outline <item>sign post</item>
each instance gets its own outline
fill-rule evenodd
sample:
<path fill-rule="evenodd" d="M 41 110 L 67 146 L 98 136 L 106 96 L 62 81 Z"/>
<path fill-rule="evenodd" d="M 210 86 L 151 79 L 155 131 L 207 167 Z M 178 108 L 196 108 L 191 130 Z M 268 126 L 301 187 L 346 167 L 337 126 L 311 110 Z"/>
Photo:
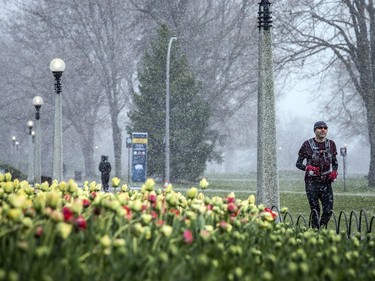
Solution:
<path fill-rule="evenodd" d="M 131 178 L 133 183 L 143 183 L 146 181 L 147 169 L 147 153 L 148 133 L 132 133 L 132 166 L 131 164 L 132 169 Z"/>
<path fill-rule="evenodd" d="M 344 147 L 340 148 L 340 154 L 343 158 L 343 171 L 344 187 L 344 191 L 346 191 L 346 163 L 347 149 L 346 144 Z"/>
<path fill-rule="evenodd" d="M 126 147 L 128 150 L 128 164 L 127 179 L 127 183 L 130 187 L 130 182 L 131 166 L 131 152 L 130 154 L 132 145 L 132 139 L 131 137 L 127 137 L 126 140 Z"/>

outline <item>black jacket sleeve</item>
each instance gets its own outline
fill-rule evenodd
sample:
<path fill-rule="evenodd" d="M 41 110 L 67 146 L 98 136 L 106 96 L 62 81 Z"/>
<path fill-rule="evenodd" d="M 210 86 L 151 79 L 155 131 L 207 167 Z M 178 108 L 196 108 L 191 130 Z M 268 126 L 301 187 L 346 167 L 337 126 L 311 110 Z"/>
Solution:
<path fill-rule="evenodd" d="M 303 164 L 304 158 L 305 157 L 300 156 L 299 155 L 296 163 L 296 167 L 301 170 L 304 171 L 305 171 L 306 167 L 307 166 Z"/>

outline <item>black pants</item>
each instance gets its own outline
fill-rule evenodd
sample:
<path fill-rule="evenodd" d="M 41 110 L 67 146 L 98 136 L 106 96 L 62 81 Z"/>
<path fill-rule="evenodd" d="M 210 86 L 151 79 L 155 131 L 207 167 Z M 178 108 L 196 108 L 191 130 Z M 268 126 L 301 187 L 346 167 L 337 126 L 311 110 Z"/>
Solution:
<path fill-rule="evenodd" d="M 109 174 L 102 174 L 101 178 L 102 184 L 103 189 L 106 190 L 109 188 L 109 178 L 110 178 Z"/>
<path fill-rule="evenodd" d="M 318 182 L 310 181 L 306 183 L 306 192 L 311 211 L 311 225 L 313 228 L 317 228 L 326 226 L 329 221 L 333 211 L 333 193 L 332 189 L 331 182 Z M 321 211 L 319 201 L 321 202 L 323 212 L 321 218 L 320 215 Z"/>

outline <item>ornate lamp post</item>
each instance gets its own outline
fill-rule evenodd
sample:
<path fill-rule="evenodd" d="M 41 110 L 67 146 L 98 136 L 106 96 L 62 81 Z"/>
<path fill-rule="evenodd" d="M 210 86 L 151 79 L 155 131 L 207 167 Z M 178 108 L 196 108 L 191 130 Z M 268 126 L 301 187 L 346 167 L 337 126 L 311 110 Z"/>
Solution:
<path fill-rule="evenodd" d="M 261 203 L 270 208 L 275 207 L 280 208 L 279 189 L 277 161 L 277 145 L 276 138 L 275 105 L 274 85 L 273 70 L 272 43 L 270 29 L 272 25 L 270 8 L 271 4 L 268 0 L 262 0 L 259 4 L 258 20 L 259 34 L 259 56 L 258 111 L 258 125 L 257 148 L 257 204 Z"/>
<path fill-rule="evenodd" d="M 29 143 L 29 154 L 28 173 L 28 177 L 27 179 L 29 183 L 33 183 L 34 177 L 34 154 L 33 133 L 32 135 L 33 131 L 34 122 L 31 120 L 30 120 L 27 122 L 27 126 L 29 130 L 29 136 L 30 134 Z"/>
<path fill-rule="evenodd" d="M 175 37 L 171 37 L 168 46 L 167 56 L 166 71 L 166 123 L 165 144 L 165 178 L 164 187 L 168 186 L 170 179 L 170 100 L 169 85 L 170 63 L 170 58 L 171 48 L 173 40 L 177 40 L 177 38 Z"/>
<path fill-rule="evenodd" d="M 65 65 L 64 61 L 58 58 L 54 58 L 50 63 L 50 68 L 55 78 L 55 93 L 56 93 L 55 97 L 54 134 L 53 159 L 53 179 L 57 179 L 59 182 L 62 180 L 63 170 L 62 147 L 62 111 L 61 94 L 62 90 L 61 81 L 62 74 L 65 69 Z"/>
<path fill-rule="evenodd" d="M 35 144 L 35 156 L 34 175 L 34 183 L 41 183 L 41 135 L 40 114 L 40 109 L 43 103 L 43 99 L 39 96 L 35 96 L 33 99 L 33 104 L 36 110 L 35 119 L 35 128 L 36 132 L 35 133 L 36 137 Z"/>

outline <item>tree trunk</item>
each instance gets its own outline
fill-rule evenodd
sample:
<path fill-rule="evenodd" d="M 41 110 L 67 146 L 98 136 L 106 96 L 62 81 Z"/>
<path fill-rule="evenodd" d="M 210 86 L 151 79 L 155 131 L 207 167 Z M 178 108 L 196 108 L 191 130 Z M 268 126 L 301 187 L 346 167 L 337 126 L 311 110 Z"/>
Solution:
<path fill-rule="evenodd" d="M 113 113 L 112 114 L 112 127 L 113 141 L 114 147 L 115 167 L 115 175 L 113 176 L 120 177 L 121 177 L 122 163 L 121 164 L 122 152 L 122 136 L 121 131 L 118 125 L 118 115 Z"/>
<path fill-rule="evenodd" d="M 85 145 L 82 145 L 82 151 L 84 159 L 85 169 L 85 175 L 90 178 L 94 177 L 95 175 L 95 168 L 93 155 L 94 153 L 93 145 L 93 141 L 92 139 L 88 139 L 89 143 L 86 142 Z"/>
<path fill-rule="evenodd" d="M 370 163 L 368 177 L 368 186 L 371 188 L 375 188 L 375 102 L 372 102 L 367 104 L 367 120 L 369 137 L 370 147 Z"/>

